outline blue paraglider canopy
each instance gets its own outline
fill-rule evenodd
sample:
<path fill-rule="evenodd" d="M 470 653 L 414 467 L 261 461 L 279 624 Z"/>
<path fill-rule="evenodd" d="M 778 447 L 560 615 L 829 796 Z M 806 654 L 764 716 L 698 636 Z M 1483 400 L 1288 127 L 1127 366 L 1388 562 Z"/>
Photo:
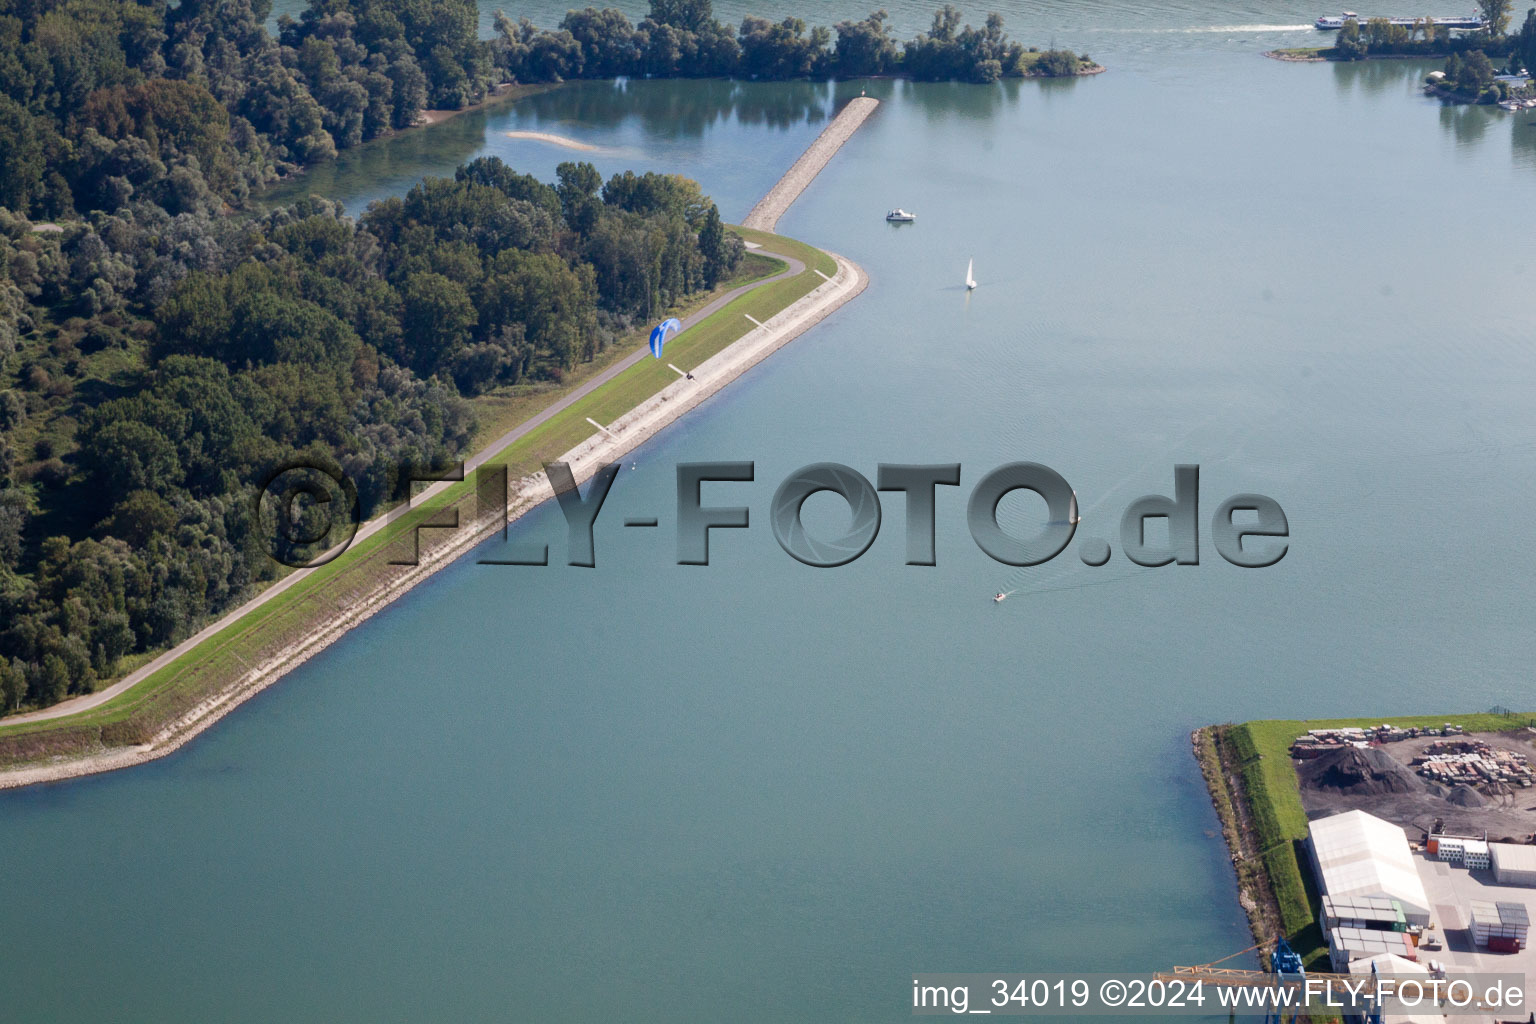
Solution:
<path fill-rule="evenodd" d="M 670 318 L 657 325 L 650 334 L 649 346 L 653 356 L 660 359 L 665 341 L 671 336 L 681 331 L 682 327 L 679 321 L 674 318 Z"/>

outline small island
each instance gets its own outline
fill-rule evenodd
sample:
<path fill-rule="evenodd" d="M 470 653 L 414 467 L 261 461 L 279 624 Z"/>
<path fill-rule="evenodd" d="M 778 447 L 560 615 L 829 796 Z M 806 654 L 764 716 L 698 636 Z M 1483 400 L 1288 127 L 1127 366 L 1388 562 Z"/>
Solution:
<path fill-rule="evenodd" d="M 1474 52 L 1493 60 L 1524 68 L 1536 63 L 1536 9 L 1529 13 L 1518 31 L 1510 33 L 1512 0 L 1478 0 L 1483 27 L 1470 31 L 1453 31 L 1453 27 L 1429 17 L 1403 18 L 1372 17 L 1368 18 L 1345 17 L 1332 46 L 1285 48 L 1265 52 L 1264 56 L 1283 61 L 1307 63 L 1377 59 L 1448 58 L 1457 54 L 1467 58 Z"/>

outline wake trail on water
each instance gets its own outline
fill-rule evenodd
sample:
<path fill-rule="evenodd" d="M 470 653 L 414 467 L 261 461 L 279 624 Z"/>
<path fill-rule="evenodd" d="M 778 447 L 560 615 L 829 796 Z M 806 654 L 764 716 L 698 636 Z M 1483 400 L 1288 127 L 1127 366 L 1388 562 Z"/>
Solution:
<path fill-rule="evenodd" d="M 1039 570 L 1039 566 L 1015 567 L 1007 578 L 1007 583 L 1026 596 L 1067 591 L 1125 581 L 1145 574 L 1118 575 L 1109 578 L 1064 586 L 1055 586 L 1076 569 L 1059 566 L 1035 578 L 1031 587 L 1029 577 L 1031 573 Z M 1108 488 L 1096 501 L 1080 508 L 1080 514 L 1085 521 L 1110 502 L 1126 485 L 1139 478 L 1162 456 L 1153 456 Z M 1213 415 L 1201 421 L 1166 448 L 1175 453 L 1190 440 L 1226 415 L 1235 403 L 1229 402 Z M 1057 558 L 1061 558 L 1068 553 L 1064 551 Z M 1239 443 L 1246 440 L 1246 433 Z"/>
<path fill-rule="evenodd" d="M 1065 586 L 1025 591 L 1014 591 L 1010 593 L 1021 593 L 1026 597 L 1040 596 L 1049 594 L 1070 592 L 1098 586 L 1110 585 L 1140 578 L 1150 578 L 1144 573 L 1137 574 L 1127 574 Z"/>
<path fill-rule="evenodd" d="M 1185 29 L 1180 31 L 1195 33 L 1268 32 L 1284 32 L 1310 30 L 1314 29 L 1314 25 L 1306 24 L 1276 25 L 1268 24 L 1250 24 L 1246 25 L 1217 26 Z"/>
<path fill-rule="evenodd" d="M 1095 30 L 1101 32 L 1151 35 L 1170 34 L 1235 33 L 1288 32 L 1311 30 L 1316 27 L 1308 24 L 1245 24 L 1241 25 L 1197 26 L 1177 28 L 1150 28 L 1146 29 L 1124 28 L 1107 28 Z"/>

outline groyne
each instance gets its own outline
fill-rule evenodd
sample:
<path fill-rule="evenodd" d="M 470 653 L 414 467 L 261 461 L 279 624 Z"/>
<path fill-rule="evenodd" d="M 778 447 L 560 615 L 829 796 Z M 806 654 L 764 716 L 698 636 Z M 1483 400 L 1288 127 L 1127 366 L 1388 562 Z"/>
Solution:
<path fill-rule="evenodd" d="M 856 132 L 879 105 L 879 101 L 869 97 L 858 97 L 851 100 L 772 188 L 752 209 L 742 223 L 742 227 L 774 233 L 777 222 L 848 139 Z"/>

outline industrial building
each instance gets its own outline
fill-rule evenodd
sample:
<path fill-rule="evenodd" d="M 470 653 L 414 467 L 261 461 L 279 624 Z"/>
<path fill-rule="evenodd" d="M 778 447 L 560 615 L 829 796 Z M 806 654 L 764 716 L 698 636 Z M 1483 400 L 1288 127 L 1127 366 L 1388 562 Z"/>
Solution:
<path fill-rule="evenodd" d="M 1415 865 L 1405 832 L 1399 827 L 1360 810 L 1352 810 L 1312 821 L 1309 825 L 1309 849 L 1320 891 L 1337 901 L 1346 897 L 1380 898 L 1397 903 L 1408 925 L 1424 926 L 1430 921 L 1431 906 Z"/>
<path fill-rule="evenodd" d="M 1323 922 L 1326 930 L 1343 927 L 1403 932 L 1407 931 L 1407 920 L 1401 904 L 1394 900 L 1383 897 L 1334 896 L 1325 894 L 1322 898 Z"/>
<path fill-rule="evenodd" d="M 1351 963 L 1379 956 L 1389 955 L 1409 961 L 1416 961 L 1418 956 L 1417 949 L 1407 934 L 1402 932 L 1345 927 L 1328 930 L 1328 942 L 1333 969 L 1340 973 L 1348 973 Z"/>
<path fill-rule="evenodd" d="M 1529 913 L 1521 902 L 1474 900 L 1470 903 L 1471 921 L 1470 931 L 1475 945 L 1489 948 L 1492 952 L 1517 953 L 1526 945 L 1529 927 Z"/>
<path fill-rule="evenodd" d="M 1489 847 L 1492 867 L 1495 879 L 1502 885 L 1536 887 L 1536 846 L 1510 844 L 1506 843 L 1490 843 Z"/>

